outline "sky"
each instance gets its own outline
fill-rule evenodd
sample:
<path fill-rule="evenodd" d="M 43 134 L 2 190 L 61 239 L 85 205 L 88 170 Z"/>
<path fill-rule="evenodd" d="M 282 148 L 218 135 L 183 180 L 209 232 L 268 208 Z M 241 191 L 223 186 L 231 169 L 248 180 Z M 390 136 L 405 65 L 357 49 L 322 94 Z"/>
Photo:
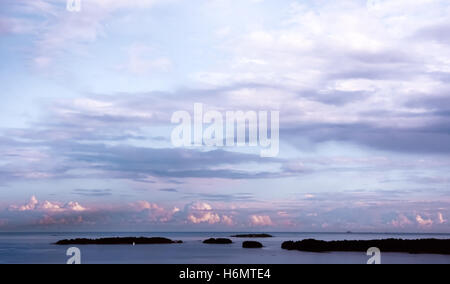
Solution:
<path fill-rule="evenodd" d="M 66 0 L 0 0 L 0 231 L 188 231 L 403 232 L 450 233 L 450 19 L 450 2 L 446 0 L 343 0 L 339 1 L 237 0 L 81 0 L 81 12 L 67 11 Z M 171 142 L 171 115 L 177 111 L 193 112 L 195 103 L 201 103 L 210 111 L 280 111 L 280 151 L 278 156 L 263 158 L 255 147 L 174 147 Z"/>

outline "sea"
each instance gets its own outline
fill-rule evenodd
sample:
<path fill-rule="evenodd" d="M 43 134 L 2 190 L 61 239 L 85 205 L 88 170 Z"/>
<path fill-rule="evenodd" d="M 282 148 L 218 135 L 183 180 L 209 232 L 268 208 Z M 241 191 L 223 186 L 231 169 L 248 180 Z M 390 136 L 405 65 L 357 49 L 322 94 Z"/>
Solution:
<path fill-rule="evenodd" d="M 67 256 L 67 250 L 71 247 L 76 247 L 81 251 L 81 264 L 366 264 L 371 256 L 360 252 L 343 252 L 315 253 L 283 250 L 280 245 L 285 241 L 294 240 L 313 239 L 329 241 L 334 240 L 367 240 L 392 238 L 413 239 L 435 238 L 440 239 L 450 239 L 450 235 L 445 234 L 408 234 L 346 233 L 270 233 L 274 238 L 252 239 L 262 243 L 265 247 L 261 249 L 242 249 L 242 242 L 249 239 L 231 238 L 231 235 L 244 233 L 186 233 L 135 233 L 115 233 L 109 232 L 107 233 L 0 233 L 0 264 L 65 264 L 71 256 Z M 79 238 L 103 238 L 105 237 L 165 237 L 174 240 L 182 240 L 183 244 L 155 245 L 115 245 L 59 246 L 54 244 L 57 240 Z M 381 264 L 450 264 L 450 255 L 443 255 L 394 253 L 381 253 Z M 228 238 L 232 239 L 234 243 L 230 245 L 212 245 L 202 244 L 203 240 L 211 238 Z"/>

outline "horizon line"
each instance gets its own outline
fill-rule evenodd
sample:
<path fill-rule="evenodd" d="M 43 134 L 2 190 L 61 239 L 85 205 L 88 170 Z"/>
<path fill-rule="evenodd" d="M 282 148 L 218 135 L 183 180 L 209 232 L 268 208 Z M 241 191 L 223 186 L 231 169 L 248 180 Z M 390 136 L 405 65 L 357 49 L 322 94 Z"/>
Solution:
<path fill-rule="evenodd" d="M 401 235 L 412 235 L 416 234 L 427 235 L 450 235 L 450 232 L 352 232 L 354 231 L 348 232 L 300 232 L 278 231 L 264 231 L 260 232 L 238 231 L 61 231 L 57 232 L 53 231 L 0 231 L 0 234 L 28 233 L 39 233 L 56 234 L 79 233 L 142 233 L 146 233 L 151 234 L 156 233 L 160 234 L 167 233 L 204 233 L 208 233 L 245 234 L 260 234 L 264 233 L 271 234 L 283 233 L 284 234 L 288 233 L 295 234 L 343 234 L 347 235 L 358 234 L 379 234 L 392 235 L 396 234 Z"/>

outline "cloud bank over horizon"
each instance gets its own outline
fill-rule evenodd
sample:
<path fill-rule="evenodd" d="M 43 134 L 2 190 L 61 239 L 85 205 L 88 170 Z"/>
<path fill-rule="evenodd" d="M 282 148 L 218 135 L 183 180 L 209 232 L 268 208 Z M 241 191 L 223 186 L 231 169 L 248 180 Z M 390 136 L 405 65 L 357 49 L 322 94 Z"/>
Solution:
<path fill-rule="evenodd" d="M 450 2 L 442 0 L 364 0 L 327 1 L 147 0 L 139 1 L 101 0 L 83 1 L 82 12 L 67 12 L 65 0 L 5 0 L 0 5 L 0 57 L 3 62 L 0 72 L 2 95 L 0 132 L 0 231 L 31 230 L 172 230 L 287 231 L 450 232 L 450 179 L 448 175 L 450 168 Z M 248 147 L 240 148 L 226 147 L 174 148 L 170 141 L 172 113 L 180 110 L 192 113 L 195 103 L 202 103 L 208 111 L 280 111 L 280 155 L 275 158 L 261 158 L 258 150 Z"/>

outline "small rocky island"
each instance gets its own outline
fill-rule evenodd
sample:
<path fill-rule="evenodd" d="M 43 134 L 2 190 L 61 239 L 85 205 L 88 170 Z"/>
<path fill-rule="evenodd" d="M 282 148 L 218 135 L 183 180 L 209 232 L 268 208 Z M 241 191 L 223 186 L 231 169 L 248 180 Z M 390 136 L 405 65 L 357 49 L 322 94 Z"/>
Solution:
<path fill-rule="evenodd" d="M 261 243 L 254 241 L 244 241 L 242 247 L 244 248 L 248 248 L 252 249 L 257 248 L 263 248 L 263 245 Z"/>
<path fill-rule="evenodd" d="M 139 237 L 141 238 L 127 237 L 122 238 L 116 237 L 118 238 L 111 238 L 89 239 L 84 238 L 74 239 L 67 239 L 58 241 L 55 245 L 137 245 L 160 244 L 181 244 L 183 241 L 175 241 L 165 238 L 161 238 L 157 237 L 151 238 Z"/>
<path fill-rule="evenodd" d="M 273 236 L 268 234 L 240 234 L 238 235 L 234 235 L 230 237 L 239 238 L 273 238 Z"/>
<path fill-rule="evenodd" d="M 206 240 L 202 243 L 207 244 L 230 244 L 234 243 L 229 239 L 223 238 L 211 238 Z"/>
<path fill-rule="evenodd" d="M 412 254 L 443 254 L 447 255 L 450 254 L 450 239 L 429 239 L 411 240 L 395 239 L 373 240 L 363 241 L 359 240 L 343 241 L 322 241 L 311 239 L 308 239 L 296 242 L 290 241 L 282 243 L 282 249 L 291 250 L 296 250 L 308 252 L 365 252 L 372 247 L 377 247 L 383 252 L 411 253 Z"/>

